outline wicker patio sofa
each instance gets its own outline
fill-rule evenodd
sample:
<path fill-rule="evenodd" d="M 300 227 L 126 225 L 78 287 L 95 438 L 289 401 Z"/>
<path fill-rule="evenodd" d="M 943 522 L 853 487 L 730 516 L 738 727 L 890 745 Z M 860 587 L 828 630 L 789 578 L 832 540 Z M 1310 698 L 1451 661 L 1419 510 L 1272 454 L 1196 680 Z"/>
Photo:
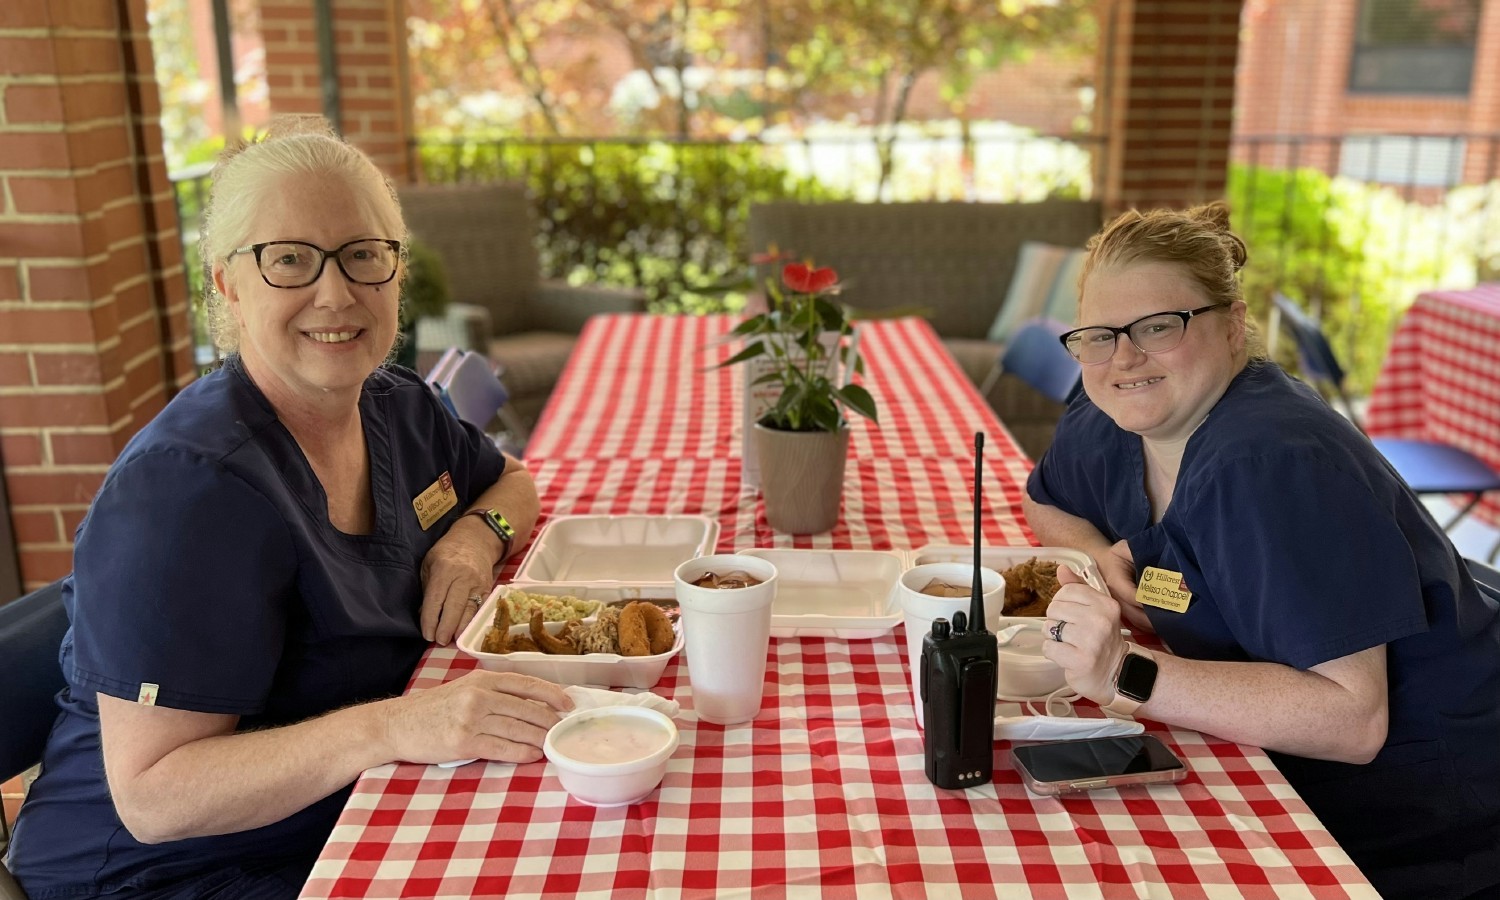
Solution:
<path fill-rule="evenodd" d="M 984 381 L 998 360 L 1004 346 L 986 339 L 1011 289 L 1023 243 L 1036 242 L 1063 247 L 1079 248 L 1101 227 L 1101 206 L 1096 202 L 1055 200 L 1036 203 L 819 203 L 776 202 L 751 206 L 748 225 L 750 251 L 759 253 L 771 247 L 837 270 L 845 286 L 841 299 L 853 307 L 872 310 L 912 307 L 928 308 L 932 325 L 976 387 Z M 1062 407 L 1041 397 L 1017 379 L 1002 376 L 986 398 L 1027 452 L 1035 458 L 1047 446 Z"/>
<path fill-rule="evenodd" d="M 443 261 L 451 293 L 450 313 L 442 320 L 419 322 L 416 336 L 419 368 L 449 346 L 482 350 L 503 369 L 502 379 L 510 395 L 510 412 L 527 427 L 535 423 L 571 352 L 585 319 L 596 313 L 644 311 L 646 299 L 638 292 L 610 288 L 578 287 L 542 279 L 535 243 L 536 225 L 523 187 L 510 184 L 407 186 L 399 188 L 400 203 L 412 235 L 432 248 Z"/>

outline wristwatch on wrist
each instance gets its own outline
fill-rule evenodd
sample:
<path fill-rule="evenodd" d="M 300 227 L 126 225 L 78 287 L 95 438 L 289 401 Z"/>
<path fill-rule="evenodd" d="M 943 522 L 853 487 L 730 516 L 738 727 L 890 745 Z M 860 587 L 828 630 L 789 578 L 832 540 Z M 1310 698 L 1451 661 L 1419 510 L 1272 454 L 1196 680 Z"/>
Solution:
<path fill-rule="evenodd" d="M 1126 642 L 1126 650 L 1115 678 L 1115 695 L 1113 700 L 1103 706 L 1105 712 L 1124 715 L 1132 714 L 1151 697 L 1159 666 L 1150 652 L 1133 643 Z"/>
<path fill-rule="evenodd" d="M 477 509 L 468 511 L 463 515 L 480 517 L 499 538 L 503 543 L 502 561 L 509 556 L 515 535 L 515 529 L 497 509 L 490 508 L 486 509 Z"/>

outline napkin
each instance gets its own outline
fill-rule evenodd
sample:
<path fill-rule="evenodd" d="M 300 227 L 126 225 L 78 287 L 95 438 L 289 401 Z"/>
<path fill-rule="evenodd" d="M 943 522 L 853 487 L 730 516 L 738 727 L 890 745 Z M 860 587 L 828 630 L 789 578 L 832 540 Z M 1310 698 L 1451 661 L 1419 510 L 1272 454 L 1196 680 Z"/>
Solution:
<path fill-rule="evenodd" d="M 680 713 L 680 705 L 677 701 L 664 698 L 650 692 L 630 694 L 608 690 L 575 685 L 564 688 L 564 692 L 572 699 L 575 705 L 572 710 L 560 713 L 560 720 L 586 710 L 612 706 L 639 706 L 655 710 L 673 719 Z M 477 761 L 477 757 L 446 762 L 437 764 L 441 768 L 453 768 Z"/>
<path fill-rule="evenodd" d="M 1092 718 L 1039 715 L 1008 716 L 994 719 L 996 740 L 1068 740 L 1143 733 L 1145 727 L 1137 721 L 1108 718 Z"/>

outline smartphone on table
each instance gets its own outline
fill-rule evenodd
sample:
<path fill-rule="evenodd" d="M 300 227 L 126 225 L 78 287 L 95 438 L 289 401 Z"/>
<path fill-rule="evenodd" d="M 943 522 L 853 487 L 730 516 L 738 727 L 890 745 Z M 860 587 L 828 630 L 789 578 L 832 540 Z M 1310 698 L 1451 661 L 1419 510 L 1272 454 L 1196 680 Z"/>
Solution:
<path fill-rule="evenodd" d="M 1149 735 L 1141 734 L 1078 740 L 1049 742 L 1016 746 L 1011 750 L 1013 762 L 1027 787 L 1035 793 L 1046 795 L 1127 785 L 1177 782 L 1187 775 L 1186 765 L 1158 739 Z"/>

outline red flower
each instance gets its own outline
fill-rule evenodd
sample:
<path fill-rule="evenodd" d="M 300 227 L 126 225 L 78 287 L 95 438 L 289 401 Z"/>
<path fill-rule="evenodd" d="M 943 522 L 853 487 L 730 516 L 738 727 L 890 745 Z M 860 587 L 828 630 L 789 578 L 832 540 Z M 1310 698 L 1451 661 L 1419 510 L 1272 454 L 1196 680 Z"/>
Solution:
<path fill-rule="evenodd" d="M 782 277 L 784 282 L 791 290 L 803 293 L 815 294 L 828 290 L 837 284 L 838 278 L 836 271 L 829 267 L 815 268 L 803 263 L 790 263 L 783 268 Z"/>

